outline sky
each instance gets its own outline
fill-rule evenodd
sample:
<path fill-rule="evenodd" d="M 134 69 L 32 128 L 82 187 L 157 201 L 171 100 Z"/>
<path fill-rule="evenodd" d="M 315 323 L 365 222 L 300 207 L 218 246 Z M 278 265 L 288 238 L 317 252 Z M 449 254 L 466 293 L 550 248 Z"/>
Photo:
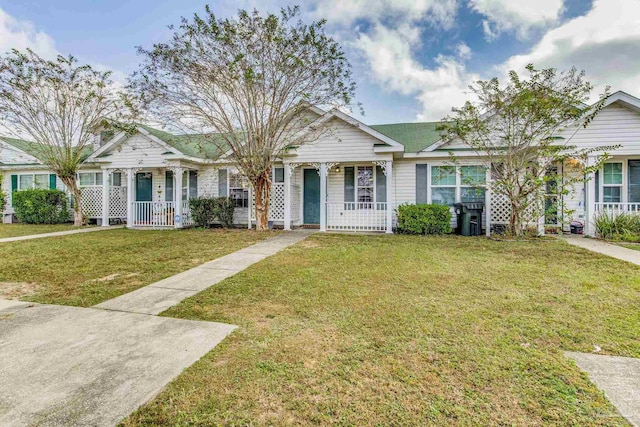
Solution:
<path fill-rule="evenodd" d="M 312 0 L 293 2 L 278 0 L 209 0 L 212 9 L 218 17 L 233 17 L 239 8 L 276 12 L 283 6 L 300 4 L 304 21 L 326 19 L 328 33 L 341 43 L 353 67 L 353 74 L 358 86 L 356 100 L 363 105 L 364 117 L 354 108 L 353 116 L 369 124 L 440 120 L 471 97 L 467 86 L 478 79 L 504 78 L 509 70 L 522 71 L 529 62 L 538 67 L 555 67 L 562 70 L 574 67 L 586 71 L 587 79 L 595 85 L 594 99 L 607 85 L 640 97 L 640 0 Z M 168 26 L 203 10 L 206 2 L 189 0 L 108 0 L 0 0 L 0 54 L 12 48 L 23 49 L 30 47 L 43 56 L 74 55 L 82 62 L 114 71 L 114 77 L 122 81 L 137 68 L 140 61 L 135 46 L 149 47 L 170 37 Z"/>

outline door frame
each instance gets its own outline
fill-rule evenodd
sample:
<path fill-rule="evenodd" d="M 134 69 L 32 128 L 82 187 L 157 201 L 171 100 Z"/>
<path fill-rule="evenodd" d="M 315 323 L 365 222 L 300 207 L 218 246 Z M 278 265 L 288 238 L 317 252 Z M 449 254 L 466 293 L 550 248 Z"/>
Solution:
<path fill-rule="evenodd" d="M 301 224 L 306 225 L 304 214 L 305 207 L 304 206 L 305 183 L 305 170 L 311 170 L 317 173 L 320 172 L 316 168 L 310 167 L 303 167 L 301 175 L 302 175 L 301 179 L 302 183 L 302 190 L 300 195 L 301 199 Z M 322 205 L 321 201 L 320 192 L 318 197 L 319 201 L 319 209 L 322 209 Z M 320 225 L 320 220 L 319 218 L 317 226 Z M 317 224 L 309 224 L 311 225 L 315 225 Z"/>

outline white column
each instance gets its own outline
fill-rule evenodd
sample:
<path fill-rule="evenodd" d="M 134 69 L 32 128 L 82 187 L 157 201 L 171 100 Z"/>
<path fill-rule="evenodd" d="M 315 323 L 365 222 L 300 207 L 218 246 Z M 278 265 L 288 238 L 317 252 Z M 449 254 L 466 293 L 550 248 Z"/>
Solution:
<path fill-rule="evenodd" d="M 109 190 L 111 171 L 107 169 L 102 169 L 103 179 L 102 205 L 102 226 L 107 228 L 110 224 L 109 221 L 110 217 L 109 213 L 110 207 L 110 192 Z"/>
<path fill-rule="evenodd" d="M 585 224 L 584 233 L 595 238 L 596 232 L 594 222 L 596 193 L 595 174 L 591 174 L 585 184 Z M 589 167 L 594 165 L 596 159 L 590 155 L 587 159 L 586 166 Z M 602 176 L 600 181 L 603 181 Z"/>
<path fill-rule="evenodd" d="M 325 233 L 326 229 L 326 215 L 327 181 L 327 167 L 326 163 L 320 163 L 319 174 L 320 172 L 320 231 Z"/>
<path fill-rule="evenodd" d="M 255 212 L 255 209 L 253 199 L 253 192 L 251 184 L 249 184 L 248 187 L 248 208 L 247 217 L 248 215 L 247 227 L 249 230 L 252 229 L 252 216 Z M 256 217 L 256 229 L 257 227 L 257 223 L 258 219 Z"/>
<path fill-rule="evenodd" d="M 485 233 L 488 238 L 491 234 L 491 217 L 492 213 L 491 196 L 491 172 L 489 167 L 486 172 L 486 176 L 485 199 Z"/>
<path fill-rule="evenodd" d="M 544 198 L 542 204 L 542 215 L 538 218 L 537 227 L 537 232 L 538 236 L 544 236 L 545 234 L 545 230 L 546 214 L 545 216 L 546 210 L 546 206 L 544 202 Z"/>
<path fill-rule="evenodd" d="M 127 228 L 133 228 L 133 221 L 134 215 L 133 211 L 134 193 L 134 187 L 135 183 L 134 180 L 135 174 L 133 169 L 129 168 L 127 171 Z"/>
<path fill-rule="evenodd" d="M 386 229 L 386 233 L 392 233 L 393 217 L 392 183 L 393 183 L 392 177 L 393 177 L 392 165 L 392 161 L 390 160 L 386 162 L 385 172 L 386 170 L 386 192 L 387 208 Z"/>
<path fill-rule="evenodd" d="M 174 168 L 173 171 L 174 186 L 175 216 L 179 218 L 179 221 L 174 221 L 174 228 L 182 228 L 184 223 L 183 214 L 183 196 L 182 185 L 183 179 L 184 169 L 180 168 Z"/>
<path fill-rule="evenodd" d="M 291 230 L 291 192 L 290 183 L 291 179 L 290 174 L 291 169 L 290 165 L 285 163 L 284 166 L 284 230 Z"/>

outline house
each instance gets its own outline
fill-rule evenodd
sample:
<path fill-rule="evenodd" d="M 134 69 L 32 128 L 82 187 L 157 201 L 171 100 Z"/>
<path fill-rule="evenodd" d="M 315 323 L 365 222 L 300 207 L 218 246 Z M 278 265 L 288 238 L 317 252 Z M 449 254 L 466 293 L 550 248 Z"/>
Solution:
<path fill-rule="evenodd" d="M 486 203 L 481 225 L 486 231 L 507 224 L 509 212 L 506 202 L 482 187 L 490 177 L 483 167 L 477 153 L 460 143 L 440 141 L 436 122 L 367 125 L 337 110 L 326 112 L 314 108 L 316 126 L 320 123 L 330 130 L 315 140 L 290 149 L 273 165 L 270 222 L 285 229 L 302 226 L 317 227 L 322 231 L 374 231 L 392 233 L 395 207 L 405 203 L 435 203 L 452 205 L 456 202 L 480 201 Z M 134 135 L 121 133 L 106 139 L 98 134 L 93 152 L 85 159 L 79 174 L 86 215 L 104 225 L 121 221 L 133 228 L 185 227 L 193 224 L 187 200 L 197 196 L 229 196 L 235 201 L 235 223 L 252 226 L 252 192 L 226 153 L 196 136 L 176 135 L 140 125 Z M 587 234 L 595 234 L 591 218 L 599 212 L 640 212 L 640 100 L 623 92 L 617 92 L 609 97 L 604 108 L 587 129 L 578 126 L 564 131 L 563 137 L 579 147 L 620 146 L 594 178 L 575 186 L 563 204 L 572 212 L 573 219 L 584 221 Z M 29 143 L 9 138 L 0 138 L 0 172 L 4 176 L 2 190 L 9 194 L 27 188 L 63 188 L 61 181 L 43 166 Z M 558 166 L 563 174 L 575 173 L 568 164 Z M 13 214 L 10 200 L 4 214 L 7 221 Z M 459 165 L 451 167 L 450 152 L 455 152 Z M 554 225 L 555 218 L 546 218 L 550 224 L 538 223 L 540 229 Z"/>

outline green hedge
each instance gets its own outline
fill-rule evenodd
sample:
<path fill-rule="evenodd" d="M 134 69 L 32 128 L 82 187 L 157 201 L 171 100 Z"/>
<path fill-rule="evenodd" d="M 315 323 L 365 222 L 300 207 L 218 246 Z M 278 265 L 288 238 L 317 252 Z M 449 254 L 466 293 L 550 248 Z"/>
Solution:
<path fill-rule="evenodd" d="M 234 211 L 235 207 L 232 199 L 227 197 L 209 198 L 200 197 L 190 199 L 189 202 L 191 213 L 196 226 L 207 228 L 218 222 L 225 227 L 229 227 L 233 225 Z"/>
<path fill-rule="evenodd" d="M 7 203 L 7 199 L 6 194 L 2 191 L 0 189 L 0 213 L 4 211 L 5 208 Z M 1 181 L 0 183 L 1 185 Z"/>
<path fill-rule="evenodd" d="M 63 192 L 58 190 L 32 189 L 14 192 L 12 199 L 13 208 L 17 218 L 20 222 L 30 224 L 55 224 L 68 222 L 70 218 L 67 195 Z"/>
<path fill-rule="evenodd" d="M 398 207 L 397 212 L 398 221 L 396 230 L 400 233 L 426 235 L 451 233 L 451 223 L 452 215 L 448 206 L 430 204 L 420 204 L 416 205 L 406 204 Z"/>

